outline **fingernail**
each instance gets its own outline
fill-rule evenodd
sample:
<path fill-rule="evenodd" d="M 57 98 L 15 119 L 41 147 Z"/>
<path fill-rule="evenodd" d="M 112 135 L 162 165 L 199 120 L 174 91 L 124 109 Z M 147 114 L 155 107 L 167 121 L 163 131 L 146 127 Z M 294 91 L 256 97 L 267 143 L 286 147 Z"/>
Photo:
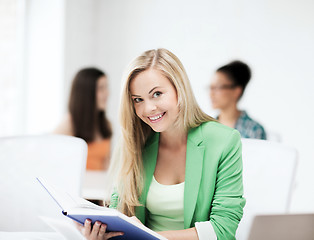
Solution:
<path fill-rule="evenodd" d="M 99 226 L 100 224 L 100 222 L 96 222 L 96 225 Z"/>

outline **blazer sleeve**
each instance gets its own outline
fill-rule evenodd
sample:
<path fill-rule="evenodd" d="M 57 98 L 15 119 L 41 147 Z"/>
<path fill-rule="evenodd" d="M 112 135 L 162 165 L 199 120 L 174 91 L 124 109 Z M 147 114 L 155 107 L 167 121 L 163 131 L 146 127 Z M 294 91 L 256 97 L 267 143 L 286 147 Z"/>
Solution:
<path fill-rule="evenodd" d="M 245 204 L 245 200 L 243 197 L 242 164 L 242 148 L 240 135 L 237 130 L 233 130 L 229 139 L 225 144 L 224 149 L 219 160 L 217 172 L 216 185 L 212 203 L 212 208 L 210 214 L 210 221 L 216 234 L 218 240 L 227 240 L 235 239 L 235 234 L 239 223 L 243 215 L 243 209 Z"/>

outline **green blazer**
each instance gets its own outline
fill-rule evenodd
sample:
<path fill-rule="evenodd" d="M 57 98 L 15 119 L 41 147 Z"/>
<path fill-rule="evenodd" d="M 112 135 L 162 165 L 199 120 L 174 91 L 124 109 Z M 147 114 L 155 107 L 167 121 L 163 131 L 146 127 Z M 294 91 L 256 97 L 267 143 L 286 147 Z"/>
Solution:
<path fill-rule="evenodd" d="M 243 214 L 243 208 L 246 200 L 242 197 L 243 193 L 242 172 L 242 156 L 240 135 L 238 131 L 216 122 L 207 122 L 189 131 L 187 142 L 185 179 L 184 202 L 184 228 L 194 227 L 196 222 L 210 221 L 216 233 L 217 239 L 235 239 L 235 233 Z M 145 224 L 147 211 L 145 207 L 147 195 L 155 169 L 158 151 L 159 137 L 159 133 L 155 133 L 147 142 L 143 152 L 144 176 L 145 182 L 143 191 L 140 200 L 142 206 L 136 208 L 136 216 Z"/>

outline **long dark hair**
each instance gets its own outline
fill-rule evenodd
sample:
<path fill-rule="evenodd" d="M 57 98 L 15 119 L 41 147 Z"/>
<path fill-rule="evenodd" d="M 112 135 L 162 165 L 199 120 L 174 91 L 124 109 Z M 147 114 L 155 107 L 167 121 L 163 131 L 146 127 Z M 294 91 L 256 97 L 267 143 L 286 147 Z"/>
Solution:
<path fill-rule="evenodd" d="M 107 76 L 104 72 L 98 69 L 94 68 L 84 68 L 79 71 L 73 79 L 71 91 L 68 105 L 70 114 L 72 118 L 72 122 L 73 126 L 74 136 L 79 137 L 83 139 L 87 142 L 92 142 L 95 138 L 95 133 L 97 129 L 103 138 L 110 138 L 112 134 L 111 124 L 107 118 L 105 111 L 99 111 L 97 108 L 96 93 L 97 81 L 100 77 Z"/>

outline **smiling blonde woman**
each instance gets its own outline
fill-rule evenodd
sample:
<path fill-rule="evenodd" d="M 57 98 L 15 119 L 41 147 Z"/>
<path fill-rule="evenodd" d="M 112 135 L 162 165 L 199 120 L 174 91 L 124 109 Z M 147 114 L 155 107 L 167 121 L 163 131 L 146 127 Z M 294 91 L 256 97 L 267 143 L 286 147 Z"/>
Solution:
<path fill-rule="evenodd" d="M 186 73 L 179 59 L 167 49 L 147 50 L 132 62 L 126 75 L 121 97 L 120 116 L 123 138 L 119 153 L 121 160 L 117 188 L 111 199 L 111 207 L 116 208 L 129 216 L 135 216 L 145 225 L 169 239 L 235 239 L 236 230 L 242 217 L 245 201 L 243 197 L 242 172 L 242 159 L 240 135 L 238 131 L 223 125 L 204 113 L 197 104 Z M 85 221 L 85 238 L 90 239 L 108 239 L 122 233 L 107 233 L 105 224 L 98 223 L 92 227 L 90 221 Z"/>

